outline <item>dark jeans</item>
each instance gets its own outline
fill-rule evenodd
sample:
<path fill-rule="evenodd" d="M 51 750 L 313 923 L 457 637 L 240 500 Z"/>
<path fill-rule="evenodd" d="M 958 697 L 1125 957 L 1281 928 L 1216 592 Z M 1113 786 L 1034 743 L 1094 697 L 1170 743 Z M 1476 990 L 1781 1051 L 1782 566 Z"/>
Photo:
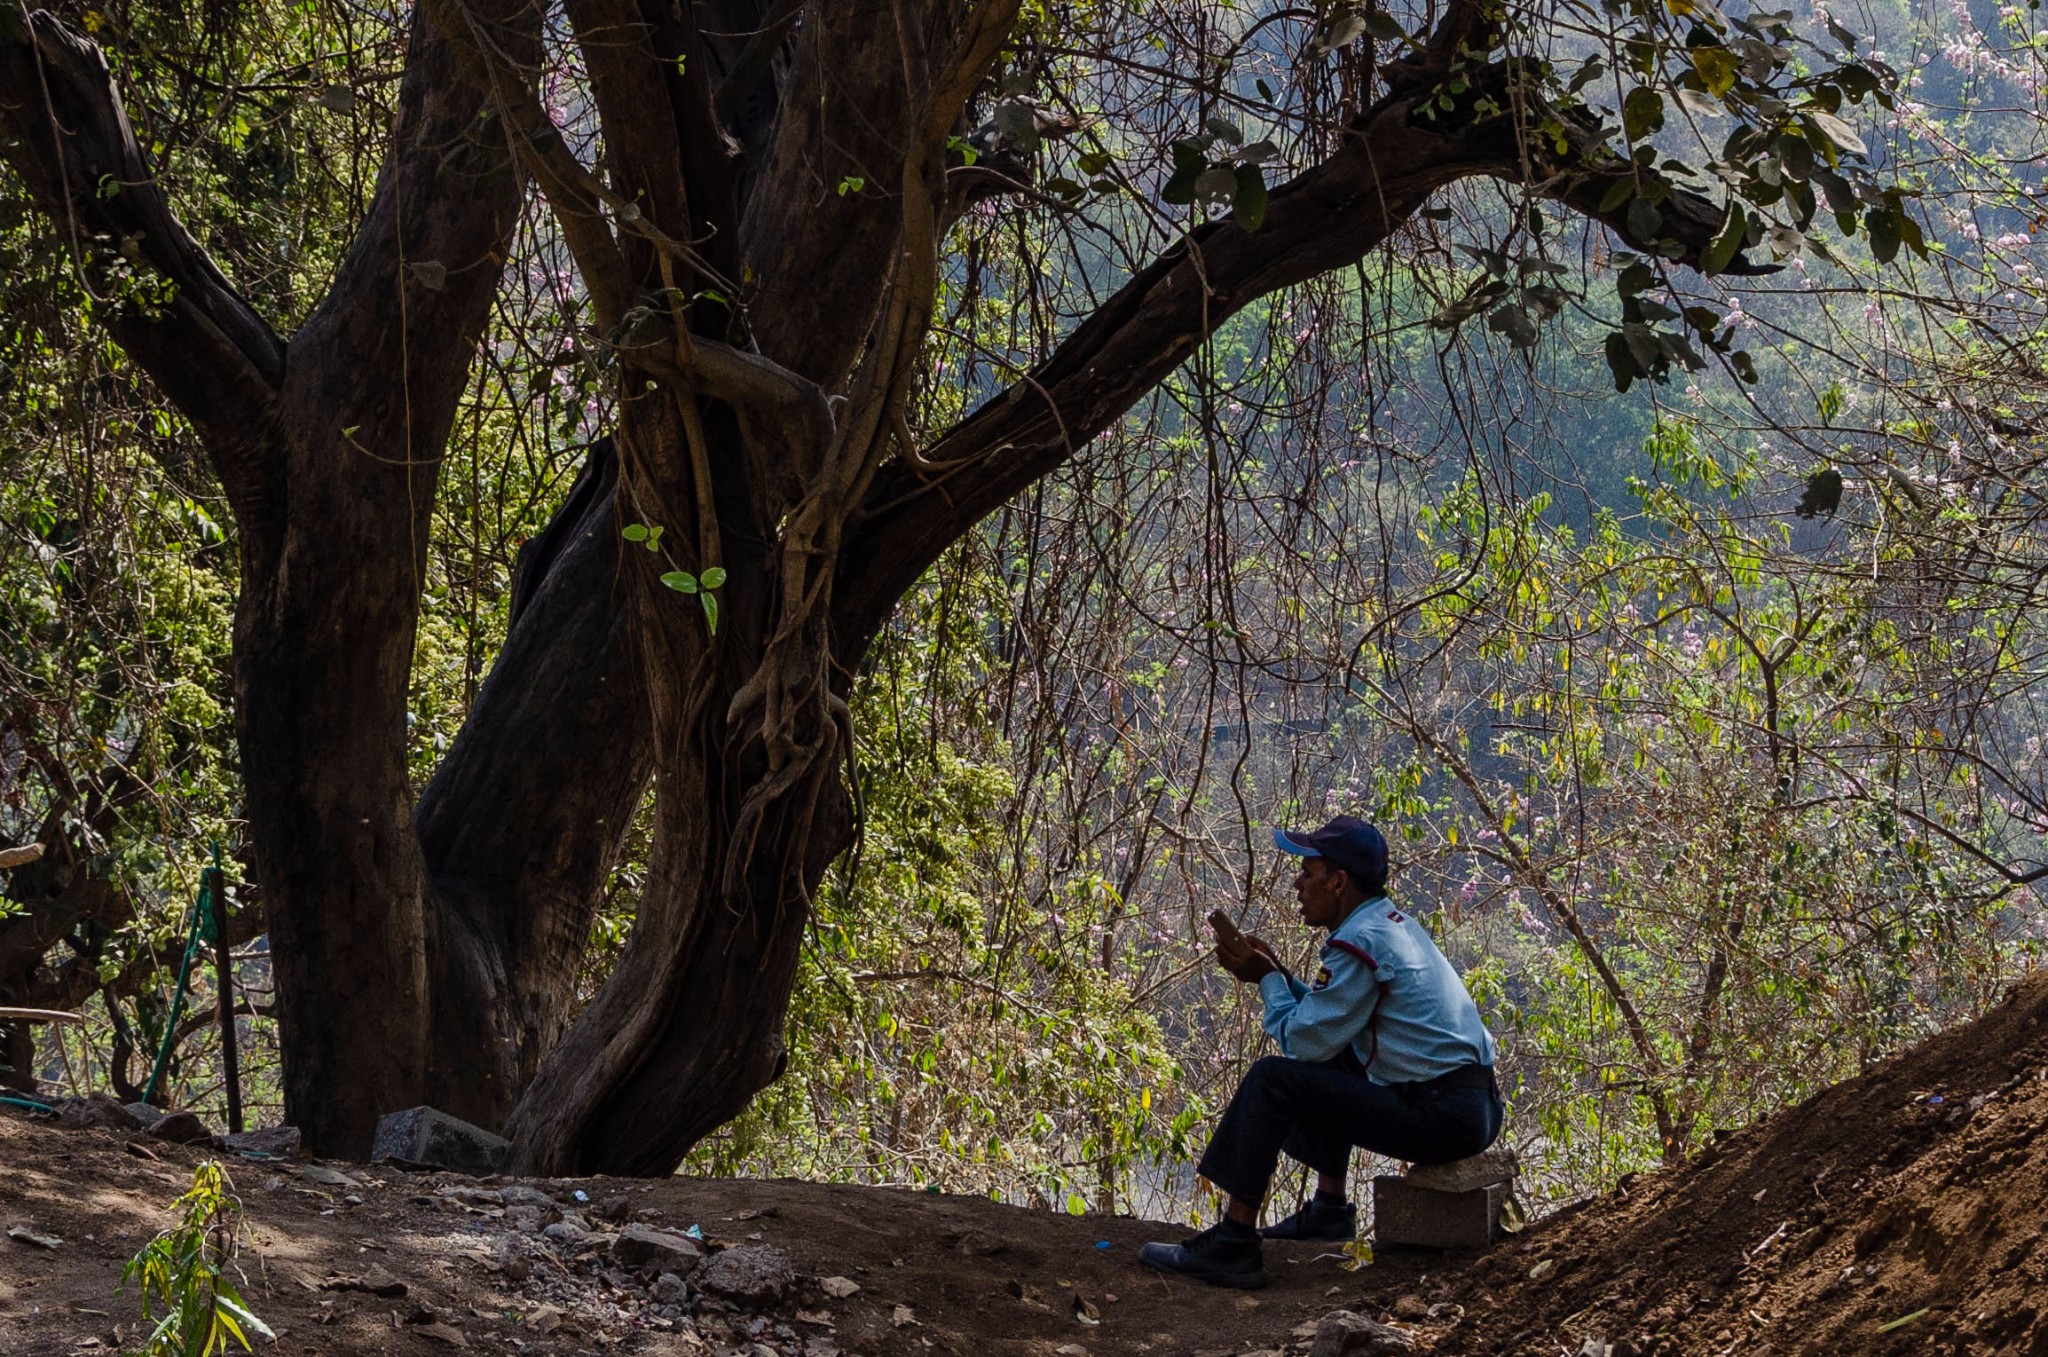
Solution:
<path fill-rule="evenodd" d="M 1344 1176 L 1353 1146 L 1409 1162 L 1444 1163 L 1478 1154 L 1494 1141 L 1501 1127 L 1503 1109 L 1495 1088 L 1376 1084 L 1368 1080 L 1348 1052 L 1329 1062 L 1312 1063 L 1279 1056 L 1262 1057 L 1249 1068 L 1214 1132 L 1197 1170 L 1213 1184 L 1237 1199 L 1262 1202 L 1282 1151 L 1323 1174 Z"/>

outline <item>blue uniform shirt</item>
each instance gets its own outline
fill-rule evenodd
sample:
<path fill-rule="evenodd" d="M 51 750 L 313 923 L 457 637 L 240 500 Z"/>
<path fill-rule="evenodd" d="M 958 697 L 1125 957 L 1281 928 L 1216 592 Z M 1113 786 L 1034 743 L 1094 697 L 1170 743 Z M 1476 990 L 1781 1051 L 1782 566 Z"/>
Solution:
<path fill-rule="evenodd" d="M 1459 976 L 1420 923 L 1383 896 L 1360 903 L 1331 933 L 1321 951 L 1323 970 L 1312 987 L 1276 971 L 1261 978 L 1265 1028 L 1290 1058 L 1320 1062 L 1333 1058 L 1349 1043 L 1374 1083 L 1402 1083 L 1430 1080 L 1467 1064 L 1493 1065 L 1495 1046 Z"/>

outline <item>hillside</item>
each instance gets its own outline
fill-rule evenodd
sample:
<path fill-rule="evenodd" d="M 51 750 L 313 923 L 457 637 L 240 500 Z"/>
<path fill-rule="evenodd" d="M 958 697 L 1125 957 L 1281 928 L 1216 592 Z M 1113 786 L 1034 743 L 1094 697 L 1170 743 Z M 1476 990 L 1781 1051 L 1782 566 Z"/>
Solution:
<path fill-rule="evenodd" d="M 1926 1042 L 1858 1078 L 1730 1136 L 1678 1169 L 1640 1177 L 1617 1192 L 1557 1214 L 1509 1248 L 1499 1249 L 1460 1274 L 1454 1290 L 1466 1317 L 1442 1339 L 1444 1352 L 1576 1354 L 1593 1336 L 1615 1344 L 1615 1357 L 1691 1354 L 2037 1353 L 2048 1352 L 2048 1249 L 2042 1242 L 2048 1194 L 2048 976 L 2036 975 L 1987 1015 Z"/>

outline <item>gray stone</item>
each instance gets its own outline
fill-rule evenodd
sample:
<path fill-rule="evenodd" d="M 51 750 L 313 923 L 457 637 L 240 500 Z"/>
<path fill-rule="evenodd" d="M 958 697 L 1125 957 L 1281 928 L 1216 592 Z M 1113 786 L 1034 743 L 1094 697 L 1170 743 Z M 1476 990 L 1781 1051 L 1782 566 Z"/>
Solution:
<path fill-rule="evenodd" d="M 656 1304 L 669 1307 L 681 1306 L 688 1298 L 688 1289 L 684 1278 L 676 1273 L 664 1271 L 658 1276 L 651 1289 L 651 1297 Z"/>
<path fill-rule="evenodd" d="M 510 1149 L 510 1141 L 432 1108 L 422 1106 L 385 1115 L 377 1124 L 370 1155 L 375 1162 L 390 1160 L 406 1165 L 430 1166 L 478 1176 L 501 1171 Z"/>
<path fill-rule="evenodd" d="M 559 1219 L 559 1212 L 551 1208 L 527 1205 L 504 1207 L 506 1221 L 516 1230 L 523 1233 L 539 1233 L 543 1228 Z"/>
<path fill-rule="evenodd" d="M 1349 1311 L 1337 1310 L 1326 1315 L 1318 1322 L 1309 1357 L 1345 1357 L 1352 1354 L 1374 1355 L 1411 1353 L 1414 1348 L 1414 1337 L 1406 1331 L 1374 1321 Z"/>
<path fill-rule="evenodd" d="M 545 1192 L 524 1184 L 506 1184 L 498 1189 L 499 1198 L 506 1207 L 519 1206 L 530 1206 L 551 1209 L 555 1206 L 554 1199 Z"/>
<path fill-rule="evenodd" d="M 279 1126 L 254 1131 L 222 1134 L 215 1137 L 218 1147 L 230 1152 L 295 1157 L 300 1152 L 301 1138 L 299 1129 L 292 1126 Z"/>
<path fill-rule="evenodd" d="M 160 1114 L 145 1104 L 138 1104 L 152 1114 L 146 1119 L 110 1095 L 103 1093 L 93 1093 L 83 1097 L 66 1099 L 56 1103 L 59 1125 L 76 1129 L 90 1128 L 129 1132 L 145 1129 Z"/>
<path fill-rule="evenodd" d="M 148 1130 L 152 1137 L 179 1144 L 192 1144 L 213 1139 L 213 1132 L 197 1115 L 187 1110 L 181 1110 L 168 1113 L 158 1119 Z"/>
<path fill-rule="evenodd" d="M 681 1234 L 657 1229 L 643 1224 L 633 1224 L 625 1227 L 613 1243 L 611 1251 L 614 1258 L 632 1268 L 652 1264 L 666 1271 L 689 1273 L 702 1261 L 706 1250 L 699 1242 Z"/>
<path fill-rule="evenodd" d="M 1506 1148 L 1494 1148 L 1475 1156 L 1445 1164 L 1410 1167 L 1403 1177 L 1412 1185 L 1447 1192 L 1461 1192 L 1513 1180 L 1517 1165 L 1513 1150 Z"/>
<path fill-rule="evenodd" d="M 1382 1176 L 1374 1178 L 1374 1244 L 1389 1247 L 1409 1246 L 1445 1249 L 1482 1248 L 1498 1237 L 1502 1208 L 1510 1193 L 1507 1183 L 1497 1183 L 1461 1192 L 1448 1192 L 1417 1186 L 1407 1177 Z"/>
<path fill-rule="evenodd" d="M 606 1241 L 606 1237 L 595 1234 L 571 1221 L 563 1220 L 545 1226 L 541 1231 L 542 1237 L 562 1252 L 573 1256 L 596 1250 Z"/>
<path fill-rule="evenodd" d="M 697 1272 L 696 1282 L 700 1289 L 743 1306 L 762 1308 L 778 1304 L 794 1284 L 794 1268 L 788 1256 L 778 1249 L 764 1245 L 742 1245 L 719 1252 Z"/>

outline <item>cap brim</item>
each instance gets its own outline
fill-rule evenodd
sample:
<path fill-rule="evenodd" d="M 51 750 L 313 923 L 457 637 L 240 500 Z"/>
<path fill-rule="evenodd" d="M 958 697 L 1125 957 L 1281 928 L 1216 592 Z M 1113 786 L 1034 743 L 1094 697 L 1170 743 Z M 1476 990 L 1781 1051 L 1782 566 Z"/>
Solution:
<path fill-rule="evenodd" d="M 1293 855 L 1305 857 L 1320 857 L 1324 855 L 1315 848 L 1297 840 L 1290 832 L 1276 827 L 1273 834 L 1275 845 L 1282 851 Z"/>

